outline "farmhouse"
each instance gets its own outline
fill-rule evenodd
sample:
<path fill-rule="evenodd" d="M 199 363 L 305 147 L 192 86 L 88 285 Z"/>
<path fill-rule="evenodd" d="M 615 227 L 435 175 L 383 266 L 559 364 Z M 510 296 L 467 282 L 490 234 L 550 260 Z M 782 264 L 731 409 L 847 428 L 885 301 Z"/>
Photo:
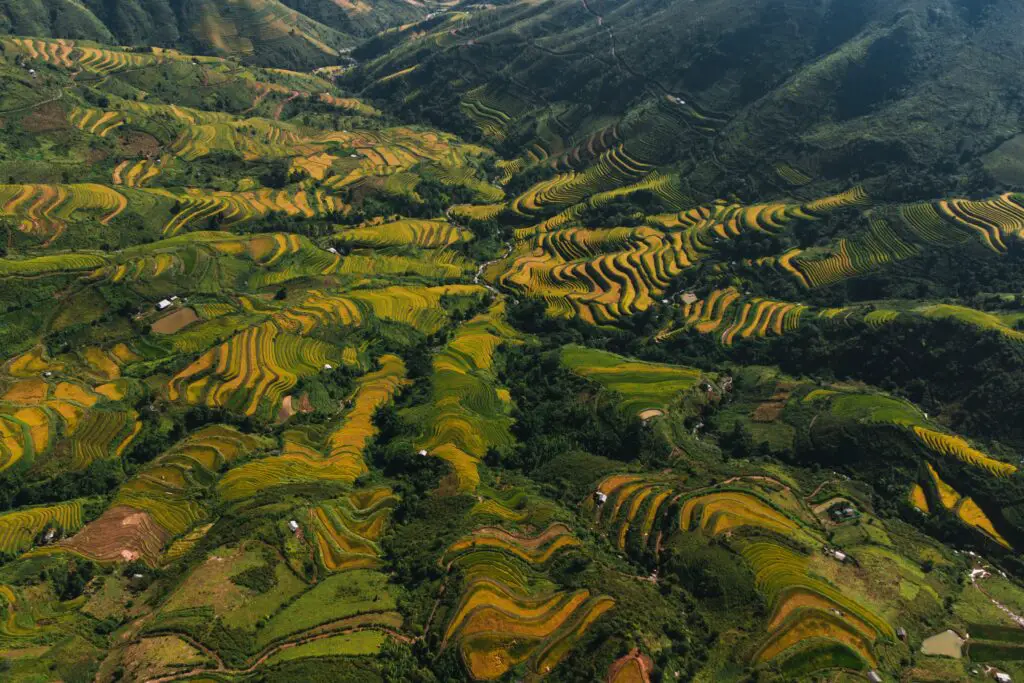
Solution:
<path fill-rule="evenodd" d="M 299 524 L 296 520 L 291 520 L 288 522 L 288 526 L 291 531 L 294 532 L 298 531 L 300 525 Z"/>
<path fill-rule="evenodd" d="M 597 504 L 601 505 L 607 502 L 607 494 L 597 490 L 594 494 L 594 498 Z"/>
<path fill-rule="evenodd" d="M 172 306 L 172 301 L 168 299 L 163 299 L 157 303 L 156 307 L 158 311 L 162 311 Z"/>
<path fill-rule="evenodd" d="M 874 670 L 870 670 L 867 675 L 868 680 L 872 683 L 882 683 L 882 679 L 878 672 Z"/>

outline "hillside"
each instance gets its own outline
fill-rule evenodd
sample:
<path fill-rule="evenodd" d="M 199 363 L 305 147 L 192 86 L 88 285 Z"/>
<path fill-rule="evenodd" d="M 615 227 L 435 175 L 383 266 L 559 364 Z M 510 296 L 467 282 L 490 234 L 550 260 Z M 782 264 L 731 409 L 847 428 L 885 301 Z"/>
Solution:
<path fill-rule="evenodd" d="M 183 2 L 164 0 L 135 0 L 115 3 L 98 0 L 44 2 L 40 0 L 0 2 L 0 33 L 31 36 L 87 40 L 136 46 L 159 46 L 222 56 L 236 56 L 246 61 L 272 66 L 314 67 L 337 63 L 340 50 L 353 47 L 358 38 L 396 24 L 422 17 L 428 10 L 424 3 L 389 0 L 371 3 L 348 3 L 265 0 L 187 0 Z"/>
<path fill-rule="evenodd" d="M 1024 168 L 1021 164 L 1019 8 L 1008 2 L 642 0 L 430 4 L 243 0 L 112 3 L 0 3 L 11 31 L 0 36 L 0 677 L 19 683 L 583 681 L 987 681 L 998 672 L 1024 677 L 1024 426 Z"/>
<path fill-rule="evenodd" d="M 475 11 L 471 5 L 459 19 L 408 30 L 405 39 L 372 41 L 355 52 L 362 68 L 350 76 L 352 86 L 433 121 L 447 118 L 446 103 L 460 97 L 466 109 L 478 100 L 504 114 L 501 136 L 510 149 L 531 143 L 552 154 L 612 119 L 620 118 L 647 97 L 670 95 L 681 99 L 693 121 L 678 144 L 696 186 L 755 199 L 778 192 L 773 167 L 783 162 L 804 170 L 820 181 L 864 182 L 876 195 L 910 200 L 950 191 L 978 191 L 985 181 L 978 159 L 1011 136 L 1022 112 L 1013 75 L 1021 56 L 1011 28 L 1023 20 L 1019 3 L 972 0 L 941 2 L 820 2 L 813 0 L 759 3 L 725 0 L 709 3 L 634 0 L 623 2 L 559 0 L 547 3 L 507 2 L 490 11 Z M 392 81 L 373 81 L 414 64 L 417 70 Z"/>

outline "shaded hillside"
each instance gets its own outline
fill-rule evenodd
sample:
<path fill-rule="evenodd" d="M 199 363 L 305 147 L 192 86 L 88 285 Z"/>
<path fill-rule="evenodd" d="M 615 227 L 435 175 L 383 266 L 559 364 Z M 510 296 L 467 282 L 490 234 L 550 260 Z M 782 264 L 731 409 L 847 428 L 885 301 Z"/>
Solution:
<path fill-rule="evenodd" d="M 985 180 L 975 160 L 1014 134 L 1020 126 L 1021 94 L 1016 77 L 1024 58 L 1012 33 L 1024 18 L 1022 7 L 1015 2 L 824 2 L 801 0 L 764 2 L 588 1 L 565 0 L 540 4 L 513 2 L 485 12 L 470 8 L 458 21 L 411 31 L 396 45 L 394 36 L 371 41 L 355 53 L 363 63 L 350 82 L 436 123 L 449 118 L 453 98 L 471 99 L 480 85 L 516 101 L 506 104 L 506 137 L 518 143 L 560 127 L 563 136 L 577 136 L 602 125 L 605 117 L 620 117 L 645 98 L 668 94 L 683 99 L 707 128 L 687 137 L 698 185 L 758 195 L 770 192 L 771 165 L 782 160 L 824 179 L 876 180 L 870 188 L 878 195 L 917 197 L 953 189 L 974 191 Z M 380 80 L 414 65 L 417 69 L 396 79 Z"/>
<path fill-rule="evenodd" d="M 129 45 L 174 47 L 203 54 L 234 55 L 246 61 L 266 65 L 308 67 L 335 63 L 341 49 L 355 45 L 359 35 L 366 35 L 392 24 L 422 16 L 427 11 L 421 4 L 398 1 L 369 4 L 364 2 L 342 4 L 302 0 L 285 3 L 275 0 L 134 0 L 127 2 L 112 2 L 108 0 L 87 0 L 83 3 L 67 0 L 44 2 L 40 0 L 0 1 L 0 32 L 22 35 L 92 40 Z"/>

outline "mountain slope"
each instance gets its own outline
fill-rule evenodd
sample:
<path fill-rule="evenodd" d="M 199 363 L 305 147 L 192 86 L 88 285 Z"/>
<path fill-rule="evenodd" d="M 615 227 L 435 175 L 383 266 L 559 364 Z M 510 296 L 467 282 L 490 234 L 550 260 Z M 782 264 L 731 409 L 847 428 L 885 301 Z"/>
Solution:
<path fill-rule="evenodd" d="M 1011 135 L 1023 115 L 1014 73 L 1022 55 L 1010 28 L 1024 20 L 1024 9 L 1015 2 L 823 2 L 804 0 L 759 3 L 725 0 L 707 4 L 668 0 L 615 2 L 562 0 L 548 3 L 510 2 L 489 11 L 468 10 L 458 22 L 412 28 L 401 41 L 385 35 L 355 51 L 362 67 L 349 82 L 410 111 L 441 121 L 451 109 L 443 104 L 483 86 L 511 94 L 521 102 L 505 133 L 518 143 L 545 132 L 544 113 L 556 112 L 571 136 L 591 131 L 603 117 L 621 117 L 642 99 L 667 94 L 681 98 L 714 125 L 702 135 L 687 138 L 701 186 L 748 193 L 770 191 L 764 169 L 781 159 L 825 178 L 877 179 L 876 193 L 903 198 L 978 187 L 976 160 Z M 378 80 L 415 64 L 417 69 L 395 80 Z"/>
<path fill-rule="evenodd" d="M 395 23 L 420 17 L 427 11 L 422 4 L 397 1 L 370 5 L 365 3 L 299 2 L 283 3 L 278 0 L 134 0 L 128 2 L 112 2 L 108 0 L 57 0 L 53 2 L 4 0 L 0 5 L 0 32 L 22 35 L 94 40 L 99 42 L 174 47 L 195 52 L 222 55 L 233 55 L 254 63 L 307 67 L 336 63 L 339 49 L 354 46 L 358 35 L 365 35 Z"/>

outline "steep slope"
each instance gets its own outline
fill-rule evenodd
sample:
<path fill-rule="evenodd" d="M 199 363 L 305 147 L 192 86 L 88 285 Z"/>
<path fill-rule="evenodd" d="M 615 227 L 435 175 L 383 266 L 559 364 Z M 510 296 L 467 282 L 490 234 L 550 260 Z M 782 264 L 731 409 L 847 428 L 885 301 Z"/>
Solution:
<path fill-rule="evenodd" d="M 422 3 L 400 1 L 370 4 L 364 2 L 338 3 L 300 0 L 285 3 L 275 0 L 133 0 L 129 2 L 57 0 L 53 2 L 4 0 L 0 5 L 0 32 L 23 35 L 91 40 L 129 45 L 174 47 L 198 53 L 237 56 L 249 62 L 267 65 L 309 67 L 335 63 L 341 49 L 354 46 L 358 35 L 366 35 L 390 25 L 424 16 L 427 10 Z"/>
<path fill-rule="evenodd" d="M 436 122 L 451 116 L 450 101 L 486 95 L 504 94 L 508 145 L 549 137 L 552 128 L 568 138 L 595 129 L 608 117 L 620 117 L 639 101 L 656 95 L 677 97 L 697 114 L 695 126 L 706 128 L 686 137 L 694 173 L 701 185 L 748 193 L 769 192 L 770 167 L 781 158 L 817 177 L 877 179 L 876 195 L 921 196 L 958 187 L 975 190 L 982 181 L 975 160 L 1012 135 L 1020 123 L 1021 108 L 1014 76 L 1021 54 L 1011 32 L 1024 18 L 1024 8 L 1010 1 L 880 2 L 822 2 L 807 0 L 755 3 L 727 0 L 717 2 L 560 0 L 546 3 L 511 2 L 487 11 L 470 7 L 458 18 L 424 23 L 398 37 L 389 34 L 360 48 L 354 55 L 363 62 L 350 83 Z M 394 79 L 385 78 L 415 65 L 415 70 Z"/>

